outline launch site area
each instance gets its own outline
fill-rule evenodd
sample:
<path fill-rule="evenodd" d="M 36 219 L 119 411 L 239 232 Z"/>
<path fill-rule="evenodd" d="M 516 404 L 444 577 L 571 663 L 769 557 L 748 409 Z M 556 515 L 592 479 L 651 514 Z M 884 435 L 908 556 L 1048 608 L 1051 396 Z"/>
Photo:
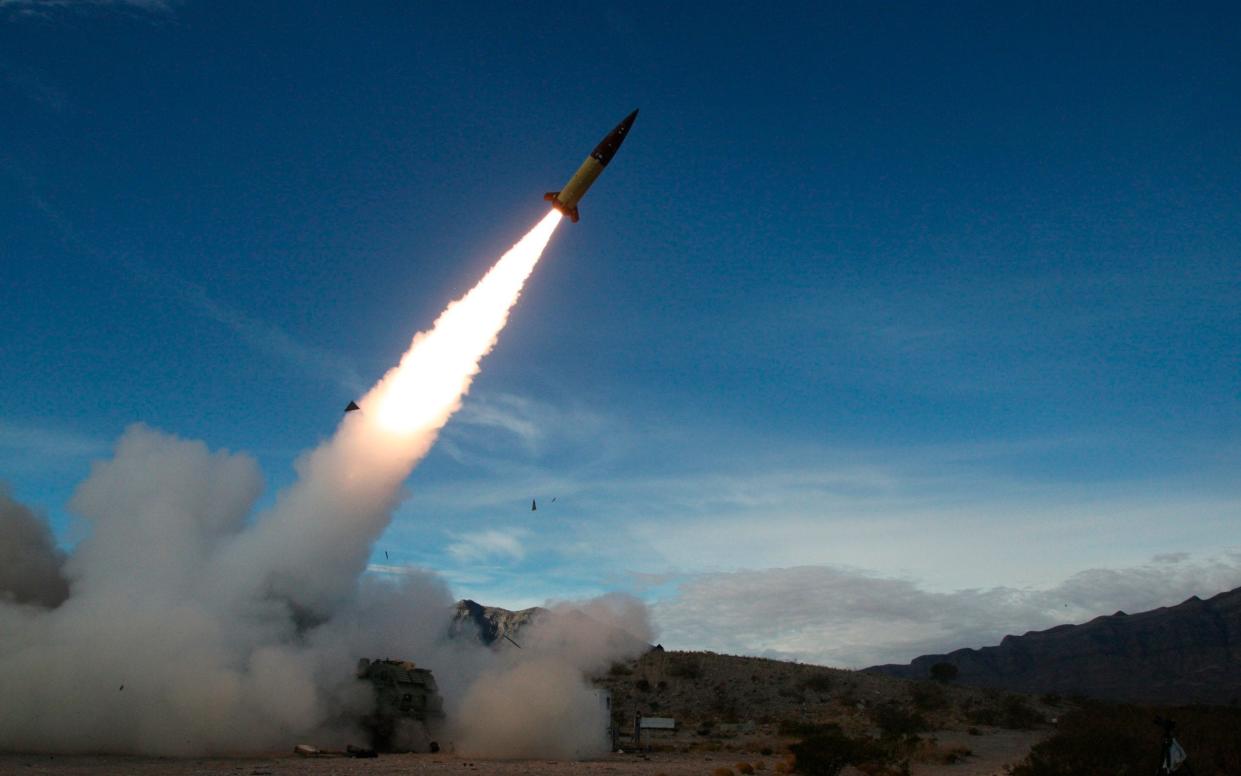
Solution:
<path fill-rule="evenodd" d="M 1226 2 L 633 4 L 210 2 L 203 0 L 0 0 L 0 765 L 0 774 L 288 776 L 404 773 L 887 776 L 1241 775 L 1241 136 L 1241 5 Z"/>

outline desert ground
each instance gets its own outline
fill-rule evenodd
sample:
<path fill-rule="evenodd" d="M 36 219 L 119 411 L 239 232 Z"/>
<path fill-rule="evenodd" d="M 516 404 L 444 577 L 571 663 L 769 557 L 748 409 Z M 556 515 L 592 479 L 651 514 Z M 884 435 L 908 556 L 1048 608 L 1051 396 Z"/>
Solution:
<path fill-rule="evenodd" d="M 775 773 L 784 756 L 725 751 L 680 753 L 616 754 L 590 761 L 510 760 L 484 760 L 452 755 L 409 754 L 383 755 L 374 759 L 327 758 L 302 758 L 289 753 L 264 756 L 181 759 L 149 757 L 78 755 L 0 754 L 0 774 L 16 776 L 102 776 L 107 773 L 143 776 L 384 776 L 391 774 L 451 774 L 482 773 L 503 776 L 530 776 L 534 774 L 616 774 L 620 776 L 711 776 L 718 768 L 726 768 L 740 776 L 739 763 L 749 763 L 759 775 Z M 988 730 L 981 735 L 969 735 L 950 730 L 934 734 L 944 746 L 963 745 L 974 754 L 953 765 L 913 763 L 911 776 L 998 776 L 1005 773 L 1005 766 L 1021 759 L 1046 732 L 1032 731 Z M 844 774 L 859 774 L 857 770 L 845 769 Z"/>

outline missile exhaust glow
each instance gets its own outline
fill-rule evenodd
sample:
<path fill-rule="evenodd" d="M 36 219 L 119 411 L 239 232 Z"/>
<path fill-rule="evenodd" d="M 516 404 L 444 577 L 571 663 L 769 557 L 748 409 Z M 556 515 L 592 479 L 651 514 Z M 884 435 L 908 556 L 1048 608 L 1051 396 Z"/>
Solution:
<path fill-rule="evenodd" d="M 371 546 L 387 526 L 402 494 L 402 483 L 427 452 L 468 391 L 482 358 L 492 349 L 524 285 L 563 216 L 553 209 L 497 262 L 471 291 L 443 311 L 430 330 L 417 334 L 401 360 L 359 402 L 362 411 L 346 413 L 332 438 L 298 461 L 299 480 L 281 494 L 276 503 L 234 547 L 222 569 L 221 587 L 236 589 L 240 577 L 255 573 L 243 585 L 248 596 L 259 590 L 287 601 L 294 609 L 324 618 L 350 596 L 357 576 L 365 569 Z"/>
<path fill-rule="evenodd" d="M 430 332 L 418 334 L 397 367 L 390 371 L 364 398 L 361 406 L 374 408 L 374 421 L 383 431 L 402 436 L 439 429 L 457 408 L 479 366 L 480 359 L 490 351 L 527 279 L 561 220 L 561 214 L 554 209 L 529 233 L 503 256 L 471 292 L 446 308 Z"/>

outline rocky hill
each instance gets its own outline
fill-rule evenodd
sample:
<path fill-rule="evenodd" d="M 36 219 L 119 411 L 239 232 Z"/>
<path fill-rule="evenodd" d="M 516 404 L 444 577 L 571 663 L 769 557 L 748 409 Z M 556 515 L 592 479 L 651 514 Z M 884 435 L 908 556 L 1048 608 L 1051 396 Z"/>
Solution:
<path fill-rule="evenodd" d="M 477 637 L 484 645 L 492 646 L 506 637 L 520 643 L 519 634 L 521 630 L 536 620 L 548 614 L 549 610 L 539 607 L 533 607 L 517 611 L 512 611 L 497 607 L 484 606 L 470 599 L 465 599 L 457 602 L 456 610 L 450 625 L 450 635 L 455 638 L 477 633 Z"/>
<path fill-rule="evenodd" d="M 910 679 L 928 678 L 937 663 L 947 663 L 957 667 L 956 683 L 1021 692 L 1087 696 L 1124 701 L 1175 704 L 1195 703 L 1230 704 L 1241 701 L 1241 588 L 1203 600 L 1195 596 L 1178 605 L 1135 614 L 1120 612 L 1079 625 L 1066 625 L 1002 639 L 1000 645 L 918 657 L 907 665 L 882 665 L 865 671 Z"/>
<path fill-rule="evenodd" d="M 651 648 L 650 644 L 615 626 L 605 624 L 579 610 L 570 608 L 553 610 L 537 607 L 514 611 L 496 607 L 484 606 L 472 600 L 466 599 L 458 602 L 449 629 L 449 635 L 454 638 L 476 638 L 485 645 L 498 649 L 521 645 L 530 635 L 527 630 L 537 622 L 551 626 L 551 630 L 542 632 L 542 637 L 561 638 L 567 633 L 590 634 L 590 640 L 609 654 L 638 655 Z"/>

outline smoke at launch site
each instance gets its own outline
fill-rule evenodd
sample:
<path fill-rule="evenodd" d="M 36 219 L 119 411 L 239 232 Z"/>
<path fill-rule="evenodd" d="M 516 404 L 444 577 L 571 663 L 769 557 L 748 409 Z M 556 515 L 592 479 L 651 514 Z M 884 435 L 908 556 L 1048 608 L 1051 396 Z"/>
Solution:
<path fill-rule="evenodd" d="M 89 533 L 66 558 L 57 550 L 44 520 L 0 492 L 0 682 L 6 699 L 0 710 L 0 750 L 106 752 L 181 755 L 285 749 L 301 741 L 337 746 L 361 740 L 354 723 L 372 704 L 371 689 L 354 678 L 353 667 L 359 657 L 402 657 L 434 670 L 452 722 L 448 732 L 459 751 L 504 755 L 577 756 L 601 751 L 606 720 L 582 674 L 631 654 L 651 638 L 644 611 L 636 601 L 618 598 L 587 605 L 591 620 L 565 615 L 540 622 L 522 651 L 497 652 L 466 639 L 447 639 L 454 598 L 442 580 L 426 572 L 383 581 L 363 574 L 371 548 L 403 496 L 403 483 L 460 404 L 561 218 L 554 210 L 502 257 L 470 293 L 448 306 L 428 331 L 418 334 L 399 363 L 358 401 L 363 411 L 347 413 L 332 437 L 296 461 L 297 479 L 267 511 L 252 515 L 264 483 L 255 459 L 137 424 L 124 431 L 111 458 L 97 463 L 71 499 L 70 510 L 89 526 Z M 600 621 L 626 629 L 632 639 L 599 639 Z"/>

